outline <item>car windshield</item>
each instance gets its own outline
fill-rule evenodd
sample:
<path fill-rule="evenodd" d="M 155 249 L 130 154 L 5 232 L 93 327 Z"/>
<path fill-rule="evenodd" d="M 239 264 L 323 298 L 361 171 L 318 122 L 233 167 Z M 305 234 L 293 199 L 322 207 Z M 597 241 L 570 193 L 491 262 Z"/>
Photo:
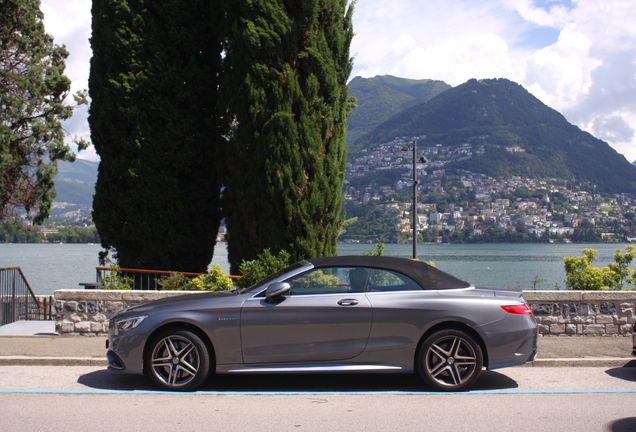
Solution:
<path fill-rule="evenodd" d="M 281 275 L 306 266 L 310 264 L 304 261 L 299 261 L 284 269 L 277 272 L 258 282 L 247 288 L 242 289 L 237 291 L 240 293 L 246 292 L 261 286 L 265 285 L 274 280 L 280 277 Z"/>

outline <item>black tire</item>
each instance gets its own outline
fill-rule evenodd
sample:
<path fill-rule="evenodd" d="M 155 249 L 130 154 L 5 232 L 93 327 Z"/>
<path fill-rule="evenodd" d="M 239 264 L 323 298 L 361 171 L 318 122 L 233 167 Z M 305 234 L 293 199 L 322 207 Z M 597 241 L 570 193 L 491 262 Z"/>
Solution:
<path fill-rule="evenodd" d="M 448 329 L 435 332 L 424 340 L 418 352 L 417 359 L 417 369 L 420 376 L 427 384 L 437 390 L 444 391 L 461 391 L 470 388 L 480 376 L 483 365 L 483 355 L 480 345 L 467 333 L 461 330 Z"/>
<path fill-rule="evenodd" d="M 158 333 L 150 342 L 145 361 L 145 368 L 153 382 L 159 387 L 165 390 L 176 391 L 189 391 L 198 387 L 207 379 L 211 365 L 210 354 L 206 345 L 199 336 L 187 330 L 179 329 L 173 329 Z"/>

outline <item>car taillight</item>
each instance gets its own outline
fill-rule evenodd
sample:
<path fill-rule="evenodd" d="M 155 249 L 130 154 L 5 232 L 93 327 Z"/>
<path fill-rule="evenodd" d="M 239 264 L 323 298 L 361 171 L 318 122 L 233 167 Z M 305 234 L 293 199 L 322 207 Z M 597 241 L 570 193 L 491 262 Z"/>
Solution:
<path fill-rule="evenodd" d="M 525 315 L 532 315 L 532 311 L 531 310 L 528 306 L 527 304 L 516 304 L 514 305 L 501 305 L 501 308 L 506 312 L 510 314 Z"/>

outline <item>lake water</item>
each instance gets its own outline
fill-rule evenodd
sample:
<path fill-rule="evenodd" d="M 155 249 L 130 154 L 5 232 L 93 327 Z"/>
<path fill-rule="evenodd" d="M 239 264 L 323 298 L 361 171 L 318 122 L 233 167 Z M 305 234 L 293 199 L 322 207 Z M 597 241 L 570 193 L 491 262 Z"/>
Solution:
<path fill-rule="evenodd" d="M 527 290 L 531 289 L 536 274 L 542 280 L 536 287 L 543 290 L 565 289 L 564 274 L 563 256 L 580 256 L 583 248 L 592 248 L 599 251 L 595 266 L 604 266 L 613 261 L 613 254 L 617 248 L 625 249 L 623 244 L 480 244 L 434 245 L 422 244 L 417 246 L 420 260 L 434 263 L 439 268 L 476 285 L 502 288 L 513 287 Z M 36 294 L 50 294 L 59 289 L 80 289 L 79 282 L 93 282 L 96 278 L 95 268 L 98 264 L 98 253 L 101 249 L 100 245 L 80 244 L 0 244 L 0 268 L 20 266 Z M 338 244 L 338 255 L 360 255 L 375 248 L 373 244 Z M 412 254 L 412 244 L 387 244 L 383 255 L 411 258 Z M 226 245 L 222 243 L 216 246 L 213 262 L 220 264 L 227 273 L 229 269 Z"/>

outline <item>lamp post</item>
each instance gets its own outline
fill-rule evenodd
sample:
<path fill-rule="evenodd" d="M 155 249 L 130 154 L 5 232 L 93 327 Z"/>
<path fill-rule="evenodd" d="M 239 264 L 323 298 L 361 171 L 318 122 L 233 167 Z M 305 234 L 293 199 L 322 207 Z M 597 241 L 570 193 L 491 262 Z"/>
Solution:
<path fill-rule="evenodd" d="M 417 160 L 417 146 L 416 141 L 413 141 L 410 147 L 407 143 L 402 149 L 404 151 L 412 150 L 413 154 L 412 160 L 413 166 L 412 202 L 412 212 L 413 218 L 412 223 L 413 241 L 413 245 L 412 255 L 413 259 L 417 259 L 417 237 L 418 233 L 417 226 L 417 187 L 418 183 L 417 176 L 417 162 L 423 163 L 427 163 L 426 158 L 422 156 Z"/>

